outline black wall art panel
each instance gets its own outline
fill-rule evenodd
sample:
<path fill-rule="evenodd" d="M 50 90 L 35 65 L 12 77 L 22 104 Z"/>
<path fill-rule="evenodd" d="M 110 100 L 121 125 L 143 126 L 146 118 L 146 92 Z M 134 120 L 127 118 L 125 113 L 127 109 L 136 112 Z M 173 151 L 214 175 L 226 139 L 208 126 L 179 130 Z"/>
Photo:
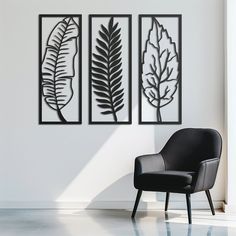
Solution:
<path fill-rule="evenodd" d="M 139 124 L 181 124 L 181 111 L 182 113 L 181 104 L 181 34 L 181 15 L 139 15 Z"/>
<path fill-rule="evenodd" d="M 89 18 L 89 124 L 131 124 L 131 15 L 90 15 Z"/>
<path fill-rule="evenodd" d="M 39 15 L 39 124 L 81 124 L 81 74 L 81 31 L 82 22 L 81 15 Z"/>

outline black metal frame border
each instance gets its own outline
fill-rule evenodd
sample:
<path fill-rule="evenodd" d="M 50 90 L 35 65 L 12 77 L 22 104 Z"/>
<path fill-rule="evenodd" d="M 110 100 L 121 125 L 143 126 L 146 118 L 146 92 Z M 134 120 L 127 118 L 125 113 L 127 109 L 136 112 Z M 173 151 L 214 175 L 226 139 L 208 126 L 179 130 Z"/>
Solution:
<path fill-rule="evenodd" d="M 130 14 L 89 14 L 89 65 L 89 124 L 98 124 L 96 125 L 103 124 L 108 124 L 112 125 L 123 124 L 132 124 L 132 15 Z M 129 93 L 128 98 L 128 117 L 129 117 L 128 121 L 120 121 L 116 122 L 110 121 L 92 121 L 92 85 L 91 80 L 92 78 L 91 73 L 92 53 L 92 18 L 101 17 L 99 18 L 103 18 L 112 17 L 110 16 L 117 17 L 122 17 L 128 18 L 128 22 L 129 40 L 128 42 L 129 46 L 128 45 L 129 51 L 128 50 L 129 56 L 129 67 L 128 65 L 129 70 L 128 75 L 129 75 L 128 82 L 129 89 L 128 90 Z"/>
<path fill-rule="evenodd" d="M 165 125 L 170 124 L 168 125 L 182 124 L 182 15 L 180 14 L 139 14 L 139 21 L 138 25 L 139 29 L 139 76 L 139 124 L 148 124 Z M 148 121 L 142 121 L 142 86 L 141 82 L 142 70 L 141 66 L 142 66 L 141 62 L 142 56 L 142 51 L 141 53 L 142 47 L 142 18 L 146 18 L 146 17 L 150 18 L 151 17 L 159 17 L 177 18 L 178 20 L 178 39 L 179 59 L 179 80 L 178 97 L 179 101 L 178 108 L 178 121 L 169 121 L 171 122 L 166 121 L 162 122 Z"/>
<path fill-rule="evenodd" d="M 39 118 L 39 124 L 53 124 L 51 125 L 58 124 L 65 125 L 82 124 L 82 14 L 39 14 L 38 17 L 38 35 L 39 33 L 38 40 L 39 47 L 38 56 L 38 63 L 39 83 L 39 92 L 38 96 L 39 102 L 38 100 L 39 106 L 39 115 L 38 120 Z M 64 123 L 57 121 L 42 121 L 42 93 L 41 76 L 42 78 L 41 72 L 42 52 L 42 18 L 61 17 L 65 17 L 67 16 L 75 17 L 79 18 L 80 27 L 79 28 L 80 37 L 79 40 L 79 50 L 80 54 L 78 55 L 79 59 L 79 66 L 78 64 L 79 70 L 79 74 L 78 72 L 79 79 L 78 84 L 79 82 L 79 87 L 78 91 L 79 95 L 79 99 L 78 104 L 79 108 L 78 121 L 68 121 Z"/>

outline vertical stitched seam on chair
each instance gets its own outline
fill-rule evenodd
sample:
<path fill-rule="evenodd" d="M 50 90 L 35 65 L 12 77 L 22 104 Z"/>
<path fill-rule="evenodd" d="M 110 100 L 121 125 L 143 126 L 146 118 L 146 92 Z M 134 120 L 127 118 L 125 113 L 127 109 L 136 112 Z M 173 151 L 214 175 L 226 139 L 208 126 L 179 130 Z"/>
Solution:
<path fill-rule="evenodd" d="M 206 187 L 205 186 L 205 182 L 206 170 L 207 168 L 206 167 L 207 163 L 204 163 L 204 173 L 203 180 L 203 184 L 202 188 Z"/>
<path fill-rule="evenodd" d="M 162 158 L 164 165 L 165 171 L 166 169 L 166 164 L 164 159 L 162 155 L 162 154 L 159 153 L 159 154 Z"/>

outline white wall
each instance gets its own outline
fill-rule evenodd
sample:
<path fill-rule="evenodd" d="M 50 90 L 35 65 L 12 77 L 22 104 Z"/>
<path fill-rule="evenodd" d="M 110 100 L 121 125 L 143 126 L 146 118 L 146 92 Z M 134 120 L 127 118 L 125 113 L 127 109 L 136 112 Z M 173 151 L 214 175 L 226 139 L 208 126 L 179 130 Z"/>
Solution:
<path fill-rule="evenodd" d="M 227 52 L 226 58 L 227 68 L 227 91 L 226 95 L 227 101 L 227 113 L 226 111 L 227 119 L 227 186 L 226 191 L 227 195 L 226 202 L 227 203 L 226 207 L 226 211 L 231 211 L 236 212 L 236 201 L 235 203 L 236 195 L 236 187 L 235 183 L 236 175 L 235 169 L 236 165 L 236 148 L 235 144 L 236 136 L 236 96 L 235 92 L 236 84 L 235 76 L 236 56 L 235 51 L 236 53 L 236 44 L 235 46 L 236 38 L 236 30 L 235 25 L 236 17 L 235 13 L 236 9 L 236 2 L 233 0 L 227 0 L 227 48 L 226 52 Z"/>
<path fill-rule="evenodd" d="M 69 0 L 65 1 L 53 0 L 0 0 L 0 105 L 1 109 L 0 116 L 0 207 L 44 207 L 71 204 L 84 202 L 83 206 L 99 206 L 98 201 L 113 207 L 130 207 L 133 203 L 136 193 L 132 185 L 132 175 L 134 158 L 138 155 L 146 153 L 151 153 L 160 149 L 175 130 L 185 127 L 210 127 L 215 128 L 224 134 L 224 76 L 223 25 L 223 0 L 183 0 L 179 1 L 171 0 L 126 1 L 104 0 L 97 1 L 91 0 Z M 133 22 L 133 124 L 122 126 L 88 125 L 88 43 L 88 13 L 132 13 Z M 83 14 L 83 125 L 72 126 L 48 125 L 38 125 L 38 14 L 44 13 Z M 138 50 L 138 14 L 182 14 L 183 18 L 183 97 L 183 124 L 158 126 L 148 125 L 138 125 Z M 224 180 L 225 156 L 223 156 L 218 174 L 216 185 L 212 191 L 213 197 L 216 203 L 224 199 Z M 145 193 L 142 201 L 149 202 L 156 200 L 163 200 L 163 194 Z M 207 206 L 203 193 L 193 196 L 194 204 L 203 207 Z M 171 200 L 181 202 L 174 206 L 185 206 L 184 197 L 176 194 Z"/>

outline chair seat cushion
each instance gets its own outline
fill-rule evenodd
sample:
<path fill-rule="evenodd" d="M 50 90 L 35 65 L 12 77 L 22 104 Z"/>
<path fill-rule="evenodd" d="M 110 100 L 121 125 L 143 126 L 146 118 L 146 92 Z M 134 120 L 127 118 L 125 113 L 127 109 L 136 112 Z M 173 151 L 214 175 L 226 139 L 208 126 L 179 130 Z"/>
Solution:
<path fill-rule="evenodd" d="M 137 187 L 144 190 L 146 189 L 149 190 L 157 191 L 162 188 L 165 187 L 165 189 L 169 187 L 182 187 L 191 185 L 193 183 L 194 175 L 195 177 L 195 172 L 189 171 L 177 171 L 167 170 L 167 171 L 147 172 L 142 174 L 137 177 L 136 182 Z"/>

